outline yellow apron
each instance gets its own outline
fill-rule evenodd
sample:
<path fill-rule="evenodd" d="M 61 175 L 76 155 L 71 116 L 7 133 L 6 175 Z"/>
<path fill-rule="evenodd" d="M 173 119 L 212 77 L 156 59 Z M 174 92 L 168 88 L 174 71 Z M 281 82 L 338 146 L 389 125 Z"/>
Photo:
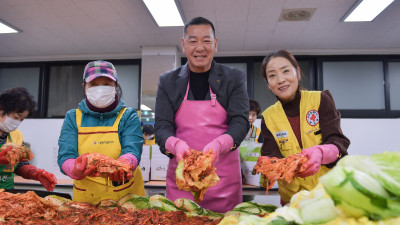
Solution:
<path fill-rule="evenodd" d="M 124 196 L 130 193 L 133 193 L 141 196 L 145 196 L 144 185 L 140 168 L 138 166 L 134 172 L 133 170 L 133 178 L 124 184 L 116 187 L 113 186 L 111 180 L 108 181 L 108 185 L 107 187 L 105 178 L 99 177 L 86 177 L 81 180 L 75 180 L 73 188 L 73 201 L 87 202 L 96 204 L 105 199 L 111 199 L 117 201 Z M 78 130 L 78 151 L 79 155 L 96 152 L 106 155 L 112 158 L 117 159 L 121 154 L 121 147 L 118 134 L 118 127 L 120 120 L 126 109 L 124 107 L 120 112 L 113 125 L 114 126 L 85 127 L 81 127 L 82 112 L 78 109 L 76 111 L 76 118 Z"/>
<path fill-rule="evenodd" d="M 322 137 L 319 125 L 319 115 L 318 110 L 320 105 L 321 91 L 301 91 L 300 112 L 300 126 L 301 138 L 303 150 L 322 143 Z M 296 154 L 301 152 L 300 146 L 283 109 L 281 102 L 279 101 L 268 108 L 262 113 L 267 127 L 274 136 L 276 142 L 283 156 L 285 157 Z M 325 166 L 321 166 L 319 170 L 315 175 L 304 178 L 296 177 L 292 180 L 290 184 L 283 180 L 278 181 L 279 189 L 279 193 L 282 199 L 285 203 L 289 203 L 292 196 L 296 193 L 302 190 L 311 190 L 318 184 L 318 178 L 328 172 L 330 170 Z"/>

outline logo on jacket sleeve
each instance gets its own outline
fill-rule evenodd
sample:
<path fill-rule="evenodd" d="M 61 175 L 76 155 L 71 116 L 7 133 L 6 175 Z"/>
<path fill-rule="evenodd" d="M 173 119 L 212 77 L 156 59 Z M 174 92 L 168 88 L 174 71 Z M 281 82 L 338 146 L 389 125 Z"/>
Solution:
<path fill-rule="evenodd" d="M 318 124 L 319 122 L 319 115 L 318 111 L 314 110 L 310 110 L 307 114 L 306 117 L 307 123 L 312 126 L 314 126 Z"/>

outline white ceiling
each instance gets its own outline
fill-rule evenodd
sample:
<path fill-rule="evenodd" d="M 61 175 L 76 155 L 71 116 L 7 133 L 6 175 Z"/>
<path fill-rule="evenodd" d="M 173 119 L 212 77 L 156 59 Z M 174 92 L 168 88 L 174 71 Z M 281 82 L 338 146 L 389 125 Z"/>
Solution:
<path fill-rule="evenodd" d="M 299 54 L 400 54 L 400 1 L 396 1 L 372 22 L 345 23 L 340 20 L 357 0 L 179 0 L 187 20 L 197 16 L 203 16 L 213 21 L 219 41 L 218 56 L 241 55 L 264 55 L 272 50 L 287 49 Z M 0 19 L 22 30 L 20 34 L 0 34 L 0 61 L 25 61 L 100 58 L 141 58 L 141 46 L 180 46 L 179 38 L 182 34 L 182 27 L 159 28 L 153 20 L 141 0 L 0 0 Z M 282 9 L 294 9 L 296 8 L 316 8 L 315 13 L 309 21 L 291 22 L 278 22 Z"/>

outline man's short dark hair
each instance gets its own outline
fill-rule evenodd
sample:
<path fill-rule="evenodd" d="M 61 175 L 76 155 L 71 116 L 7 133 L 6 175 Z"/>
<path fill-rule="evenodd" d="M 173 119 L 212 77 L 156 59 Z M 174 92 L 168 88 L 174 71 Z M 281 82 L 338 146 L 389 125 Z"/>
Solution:
<path fill-rule="evenodd" d="M 203 17 L 196 17 L 188 21 L 184 26 L 184 35 L 183 33 L 184 37 L 187 32 L 188 27 L 192 25 L 210 25 L 212 29 L 214 37 L 215 37 L 215 29 L 213 23 L 209 20 Z"/>

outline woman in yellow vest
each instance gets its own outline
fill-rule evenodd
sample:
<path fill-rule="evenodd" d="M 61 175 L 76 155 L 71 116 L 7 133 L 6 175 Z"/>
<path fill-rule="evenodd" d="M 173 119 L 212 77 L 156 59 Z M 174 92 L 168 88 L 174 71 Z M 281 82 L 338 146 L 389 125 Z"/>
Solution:
<path fill-rule="evenodd" d="M 263 77 L 267 83 L 268 88 L 276 95 L 278 101 L 273 105 L 266 109 L 262 114 L 261 130 L 264 142 L 260 153 L 264 156 L 283 158 L 295 154 L 300 153 L 308 157 L 307 169 L 290 183 L 283 181 L 278 181 L 280 197 L 282 205 L 289 203 L 292 195 L 302 190 L 311 190 L 318 182 L 318 178 L 335 165 L 339 158 L 347 154 L 347 149 L 350 143 L 349 139 L 343 135 L 340 125 L 340 113 L 336 108 L 331 94 L 328 90 L 322 91 L 309 91 L 301 90 L 299 83 L 301 79 L 301 71 L 297 61 L 291 53 L 285 50 L 280 50 L 270 54 L 263 59 L 262 64 L 262 73 Z"/>
<path fill-rule="evenodd" d="M 58 164 L 62 172 L 74 179 L 73 194 L 73 200 L 92 203 L 96 204 L 100 201 L 106 199 L 118 200 L 125 195 L 131 193 L 144 196 L 144 186 L 140 168 L 138 166 L 141 156 L 143 141 L 141 126 L 140 121 L 135 109 L 127 108 L 121 99 L 121 90 L 118 81 L 117 73 L 114 66 L 110 62 L 102 61 L 92 61 L 86 65 L 83 76 L 83 86 L 85 97 L 79 104 L 78 109 L 73 109 L 67 112 L 62 128 L 59 140 Z M 105 178 L 93 176 L 94 168 L 86 168 L 87 157 L 85 153 L 91 153 L 95 152 L 106 155 L 127 164 L 133 170 L 127 173 L 121 170 L 111 174 L 110 179 L 114 182 L 106 182 Z"/>
<path fill-rule="evenodd" d="M 14 88 L 5 90 L 0 96 L 0 173 L 0 189 L 14 189 L 14 174 L 18 175 L 26 179 L 31 179 L 39 181 L 48 191 L 53 191 L 57 181 L 56 177 L 51 173 L 32 165 L 30 165 L 28 161 L 22 161 L 20 162 L 12 168 L 9 163 L 6 157 L 7 153 L 12 147 L 3 147 L 4 144 L 12 142 L 19 145 L 23 145 L 23 137 L 21 132 L 17 128 L 24 119 L 35 111 L 35 103 L 32 95 L 30 95 L 26 89 L 21 87 Z"/>

